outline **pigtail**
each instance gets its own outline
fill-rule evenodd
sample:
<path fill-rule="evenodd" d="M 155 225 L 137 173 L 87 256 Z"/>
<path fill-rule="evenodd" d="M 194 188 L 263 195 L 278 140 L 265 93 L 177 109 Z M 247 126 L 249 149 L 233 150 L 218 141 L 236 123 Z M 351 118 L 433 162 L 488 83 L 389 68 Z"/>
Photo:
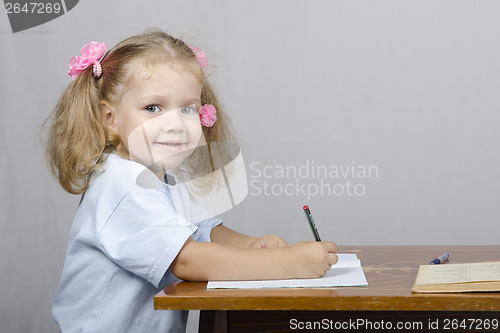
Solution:
<path fill-rule="evenodd" d="M 90 174 L 99 166 L 104 151 L 106 147 L 106 139 L 101 120 L 99 101 L 101 101 L 100 90 L 90 68 L 79 75 L 77 79 L 69 85 L 59 100 L 53 114 L 53 121 L 48 140 L 47 151 L 51 170 L 58 178 L 60 183 L 65 190 L 73 194 L 80 194 L 85 191 L 88 186 Z"/>

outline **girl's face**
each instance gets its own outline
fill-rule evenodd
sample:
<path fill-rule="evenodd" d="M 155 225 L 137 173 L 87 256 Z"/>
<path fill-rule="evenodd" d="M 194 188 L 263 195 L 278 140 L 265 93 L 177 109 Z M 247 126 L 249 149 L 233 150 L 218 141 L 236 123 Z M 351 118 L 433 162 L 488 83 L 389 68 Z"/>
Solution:
<path fill-rule="evenodd" d="M 184 159 L 190 155 L 199 143 L 202 133 L 198 111 L 201 105 L 201 94 L 202 86 L 195 74 L 188 71 L 175 70 L 165 64 L 158 64 L 152 71 L 141 64 L 135 64 L 129 70 L 134 76 L 123 89 L 121 101 L 107 107 L 106 116 L 106 121 L 109 127 L 118 134 L 122 142 L 133 159 L 150 168 L 159 178 L 163 178 L 166 169 L 174 169 L 179 166 Z"/>

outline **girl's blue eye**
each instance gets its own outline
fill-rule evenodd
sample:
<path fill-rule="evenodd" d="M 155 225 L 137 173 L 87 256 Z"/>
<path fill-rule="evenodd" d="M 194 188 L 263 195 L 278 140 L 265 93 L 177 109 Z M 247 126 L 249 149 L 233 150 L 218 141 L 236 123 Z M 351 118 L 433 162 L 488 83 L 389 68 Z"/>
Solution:
<path fill-rule="evenodd" d="M 150 105 L 146 107 L 145 106 L 145 110 L 148 112 L 153 113 L 157 113 L 161 111 L 160 107 L 157 105 Z"/>
<path fill-rule="evenodd" d="M 196 113 L 196 107 L 193 105 L 189 105 L 191 106 L 187 106 L 180 109 L 181 114 L 187 115 L 191 115 L 195 113 Z"/>

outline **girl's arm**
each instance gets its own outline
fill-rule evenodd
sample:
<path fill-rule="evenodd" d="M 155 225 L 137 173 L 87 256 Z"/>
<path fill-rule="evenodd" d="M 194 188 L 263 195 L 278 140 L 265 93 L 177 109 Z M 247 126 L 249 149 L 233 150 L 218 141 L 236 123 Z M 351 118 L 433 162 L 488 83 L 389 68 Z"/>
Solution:
<path fill-rule="evenodd" d="M 234 247 L 215 243 L 203 242 L 197 242 L 189 238 L 169 268 L 174 275 L 184 280 L 193 281 L 224 280 L 250 280 L 273 279 L 304 278 L 317 278 L 323 276 L 337 260 L 335 253 L 337 246 L 331 242 L 301 242 L 288 247 L 270 248 L 263 249 Z"/>
<path fill-rule="evenodd" d="M 278 236 L 272 235 L 267 235 L 261 238 L 248 236 L 237 232 L 233 230 L 222 225 L 220 225 L 212 229 L 211 236 L 211 241 L 215 243 L 236 247 L 247 248 L 262 248 L 285 247 L 289 244 L 282 238 Z"/>

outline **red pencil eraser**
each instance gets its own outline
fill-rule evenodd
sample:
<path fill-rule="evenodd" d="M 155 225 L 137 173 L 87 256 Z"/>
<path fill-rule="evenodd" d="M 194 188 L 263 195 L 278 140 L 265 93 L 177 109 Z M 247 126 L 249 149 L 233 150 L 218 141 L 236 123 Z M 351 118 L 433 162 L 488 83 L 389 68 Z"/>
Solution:
<path fill-rule="evenodd" d="M 303 208 L 304 210 L 308 210 L 309 208 L 306 204 Z"/>

